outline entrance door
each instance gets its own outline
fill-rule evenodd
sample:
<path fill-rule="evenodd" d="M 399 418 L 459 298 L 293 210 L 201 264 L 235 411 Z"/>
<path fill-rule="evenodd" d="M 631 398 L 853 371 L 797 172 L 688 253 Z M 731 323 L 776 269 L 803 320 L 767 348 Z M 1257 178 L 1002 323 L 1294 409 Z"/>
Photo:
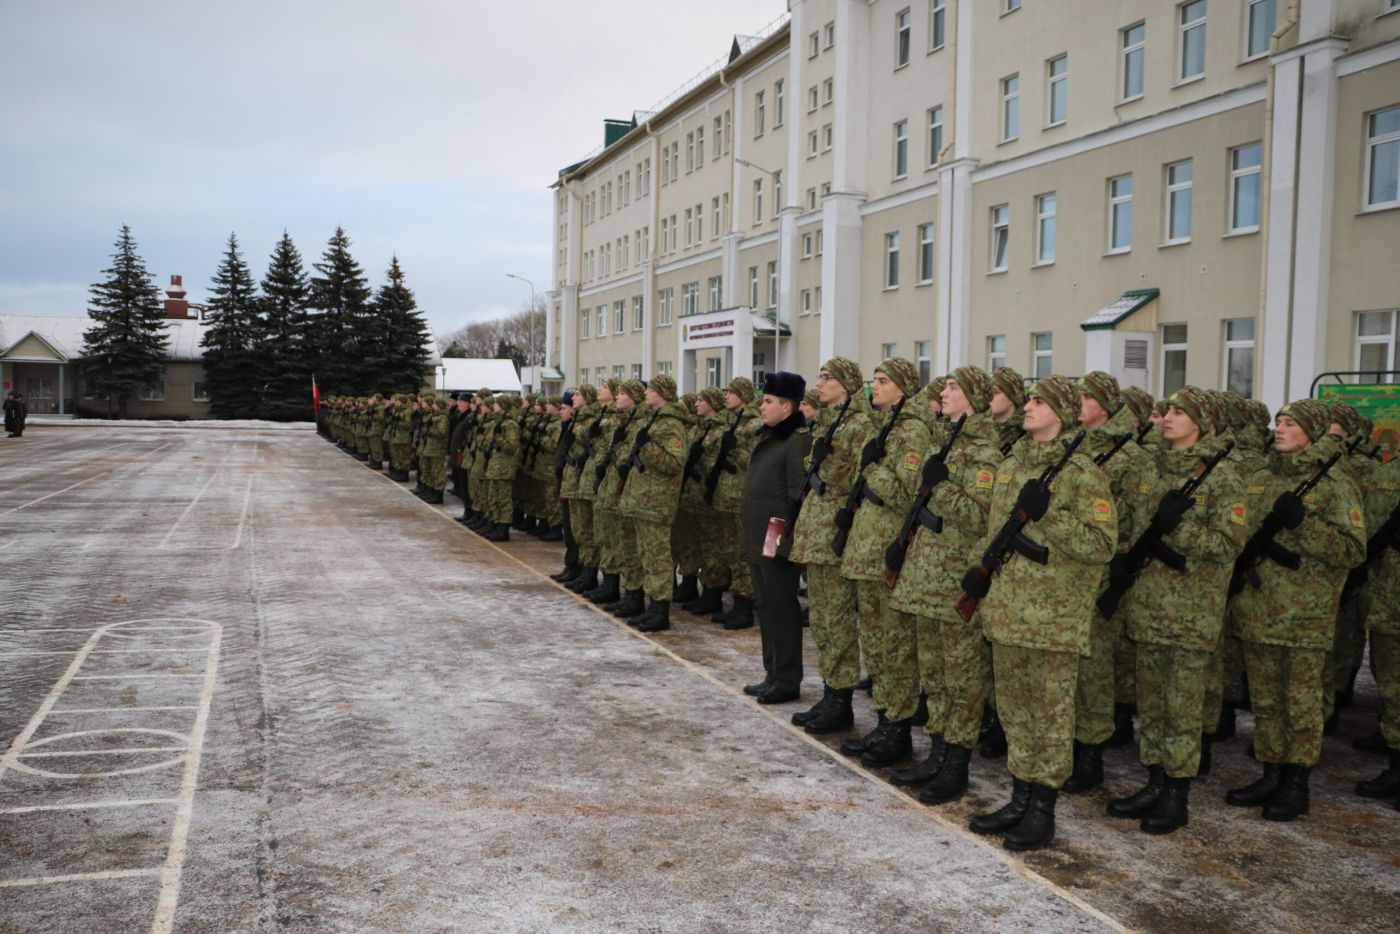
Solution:
<path fill-rule="evenodd" d="M 53 380 L 46 378 L 27 377 L 24 394 L 27 398 L 29 414 L 54 414 Z"/>

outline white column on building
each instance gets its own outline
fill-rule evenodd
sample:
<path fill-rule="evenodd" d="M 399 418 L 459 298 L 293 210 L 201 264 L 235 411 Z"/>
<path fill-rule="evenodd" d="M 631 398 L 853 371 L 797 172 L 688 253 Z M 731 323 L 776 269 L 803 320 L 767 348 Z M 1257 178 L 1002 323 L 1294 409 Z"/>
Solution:
<path fill-rule="evenodd" d="M 556 270 L 556 288 L 561 300 L 560 323 L 560 357 L 553 362 L 560 368 L 566 383 L 577 378 L 577 355 L 579 307 L 578 284 L 582 237 L 582 212 L 581 203 L 577 193 L 568 183 L 563 183 L 562 188 L 565 194 L 567 226 L 565 236 L 566 257 L 562 277 Z M 556 237 L 559 227 L 556 223 Z"/>
<path fill-rule="evenodd" d="M 823 361 L 838 353 L 855 358 L 859 356 L 859 314 L 862 224 L 859 209 L 866 197 L 862 182 L 866 178 L 867 112 L 866 108 L 870 9 L 865 0 L 837 0 L 834 78 L 835 110 L 832 192 L 823 201 L 822 298 L 820 356 Z"/>
<path fill-rule="evenodd" d="M 647 223 L 650 229 L 648 248 L 642 259 L 643 335 L 643 358 L 642 363 L 644 378 L 649 379 L 654 373 L 655 343 L 658 338 L 669 340 L 671 335 L 661 334 L 659 328 L 655 326 L 657 292 L 655 255 L 653 246 L 658 228 L 659 196 L 660 139 L 653 131 L 649 121 L 646 128 L 650 139 L 649 157 L 652 165 L 652 170 L 648 193 Z M 631 309 L 627 307 L 625 314 L 630 315 Z"/>
<path fill-rule="evenodd" d="M 789 113 L 784 116 L 788 126 L 786 163 L 783 170 L 783 201 L 778 205 L 779 215 L 779 293 L 775 316 L 775 327 L 780 332 L 785 321 L 795 332 L 797 316 L 798 237 L 797 220 L 802 211 L 800 175 L 803 160 L 802 137 L 796 117 L 802 102 L 802 64 L 806 57 L 801 53 L 805 26 L 805 2 L 792 3 L 789 29 L 787 95 Z M 789 338 L 785 343 L 780 336 L 774 339 L 780 351 L 766 369 L 771 371 L 795 369 L 795 341 Z"/>
<path fill-rule="evenodd" d="M 1277 59 L 1271 64 L 1274 70 L 1274 90 L 1269 189 L 1267 264 L 1261 350 L 1260 398 L 1273 413 L 1287 401 L 1291 309 L 1292 303 L 1295 201 L 1298 163 L 1296 144 L 1300 121 L 1299 103 L 1301 88 L 1302 63 L 1300 56 L 1290 56 L 1287 60 Z"/>
<path fill-rule="evenodd" d="M 975 16 L 970 2 L 956 2 L 953 40 L 955 93 L 952 110 L 952 149 L 940 171 L 938 249 L 938 325 L 933 366 L 935 373 L 946 373 L 954 367 L 970 363 L 986 363 L 967 346 L 970 326 L 972 207 L 972 173 L 977 164 L 973 154 L 972 126 L 974 87 L 973 61 Z"/>

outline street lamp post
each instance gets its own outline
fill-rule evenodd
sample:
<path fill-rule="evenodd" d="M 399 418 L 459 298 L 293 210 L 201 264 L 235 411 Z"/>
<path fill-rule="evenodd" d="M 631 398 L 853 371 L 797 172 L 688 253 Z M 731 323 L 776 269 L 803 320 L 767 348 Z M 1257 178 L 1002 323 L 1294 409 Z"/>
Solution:
<path fill-rule="evenodd" d="M 507 277 L 524 282 L 530 287 L 531 299 L 529 319 L 530 331 L 530 338 L 529 360 L 532 371 L 535 375 L 531 387 L 532 391 L 538 391 L 539 387 L 533 384 L 538 381 L 539 369 L 535 361 L 535 336 L 534 315 L 536 308 L 536 301 L 535 288 L 532 281 L 523 277 L 506 272 Z"/>
<path fill-rule="evenodd" d="M 774 308 L 774 360 L 768 372 L 776 372 L 779 365 L 779 354 L 781 331 L 781 301 L 776 301 Z M 777 201 L 777 195 L 780 182 L 780 174 L 741 158 L 736 158 L 734 162 L 772 177 L 774 184 L 774 202 L 778 213 L 781 213 L 782 207 Z M 781 232 L 781 221 L 777 243 L 777 262 L 780 278 L 781 276 L 784 244 Z"/>

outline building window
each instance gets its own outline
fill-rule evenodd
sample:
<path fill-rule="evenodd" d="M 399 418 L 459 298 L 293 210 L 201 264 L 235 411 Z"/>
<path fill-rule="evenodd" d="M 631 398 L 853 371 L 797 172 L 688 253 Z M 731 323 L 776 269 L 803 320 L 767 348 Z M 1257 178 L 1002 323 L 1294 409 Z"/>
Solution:
<path fill-rule="evenodd" d="M 759 306 L 759 268 L 756 266 L 750 266 L 748 272 L 749 286 L 748 290 L 749 294 L 749 307 L 756 310 Z"/>
<path fill-rule="evenodd" d="M 723 280 L 722 276 L 713 276 L 708 279 L 709 311 L 716 311 L 722 309 L 723 293 Z"/>
<path fill-rule="evenodd" d="M 754 180 L 753 193 L 753 223 L 756 225 L 761 223 L 763 218 L 763 180 L 759 178 Z"/>
<path fill-rule="evenodd" d="M 1053 374 L 1053 335 L 1048 332 L 1032 333 L 1032 353 L 1031 374 L 1036 380 L 1047 377 Z"/>
<path fill-rule="evenodd" d="M 624 333 L 626 329 L 626 304 L 625 300 L 619 300 L 614 303 L 613 312 L 613 333 L 618 334 Z"/>
<path fill-rule="evenodd" d="M 754 133 L 755 137 L 761 137 L 765 131 L 765 91 L 759 90 L 755 96 L 755 129 Z"/>
<path fill-rule="evenodd" d="M 932 379 L 931 368 L 932 341 L 928 340 L 915 341 L 915 350 L 920 384 L 926 386 Z"/>
<path fill-rule="evenodd" d="M 835 43 L 836 26 L 834 21 L 827 23 L 824 28 L 824 49 L 828 50 L 833 48 Z"/>
<path fill-rule="evenodd" d="M 695 129 L 695 164 L 696 168 L 702 167 L 705 161 L 704 125 L 702 124 Z"/>
<path fill-rule="evenodd" d="M 819 86 L 813 85 L 808 91 L 808 113 L 813 113 L 819 108 Z"/>
<path fill-rule="evenodd" d="M 899 266 L 900 236 L 899 232 L 892 232 L 885 235 L 885 250 L 886 256 L 884 289 L 890 289 L 899 288 Z"/>
<path fill-rule="evenodd" d="M 896 179 L 905 177 L 908 172 L 908 120 L 899 120 L 894 125 L 894 175 Z"/>
<path fill-rule="evenodd" d="M 810 314 L 812 310 L 812 289 L 802 289 L 800 295 L 801 295 L 800 308 L 800 314 L 805 315 Z"/>
<path fill-rule="evenodd" d="M 1047 62 L 1048 80 L 1048 94 L 1047 105 L 1048 115 L 1047 126 L 1056 126 L 1064 123 L 1067 118 L 1067 78 L 1068 60 L 1067 55 L 1060 55 Z"/>
<path fill-rule="evenodd" d="M 1366 176 L 1367 182 L 1366 204 L 1369 208 L 1400 205 L 1400 106 L 1369 114 Z"/>
<path fill-rule="evenodd" d="M 813 309 L 815 313 L 820 313 L 822 309 L 822 286 L 817 286 L 813 291 Z"/>
<path fill-rule="evenodd" d="M 909 64 L 910 54 L 912 19 L 911 11 L 908 7 L 896 13 L 896 23 L 895 69 L 899 69 Z"/>
<path fill-rule="evenodd" d="M 809 58 L 816 58 L 820 51 L 820 36 L 819 31 L 815 31 L 810 34 L 808 43 L 809 47 Z"/>
<path fill-rule="evenodd" d="M 1400 314 L 1393 310 L 1361 312 L 1357 314 L 1355 368 L 1364 371 L 1386 371 L 1396 369 L 1400 364 L 1396 358 L 1397 334 L 1397 320 Z M 1382 382 L 1395 382 L 1394 374 L 1379 376 L 1375 381 Z"/>
<path fill-rule="evenodd" d="M 1001 335 L 988 336 L 986 340 L 987 350 L 987 371 L 990 373 L 1006 365 L 1006 337 Z"/>
<path fill-rule="evenodd" d="M 687 174 L 691 173 L 695 167 L 695 134 L 693 132 L 686 134 L 686 170 Z"/>
<path fill-rule="evenodd" d="M 706 375 L 706 385 L 712 387 L 718 387 L 722 385 L 722 360 L 719 358 L 711 358 L 707 360 Z"/>
<path fill-rule="evenodd" d="M 671 376 L 673 372 L 673 362 L 668 360 L 669 361 L 659 361 L 657 364 L 657 370 L 659 375 Z"/>
<path fill-rule="evenodd" d="M 812 233 L 807 233 L 802 235 L 802 259 L 809 259 L 813 254 L 813 247 L 814 237 Z"/>
<path fill-rule="evenodd" d="M 890 359 L 897 355 L 897 343 L 882 343 L 880 353 L 882 361 Z"/>
<path fill-rule="evenodd" d="M 782 186 L 783 176 L 782 170 L 773 172 L 774 190 L 774 201 L 775 215 L 782 210 L 783 204 Z"/>
<path fill-rule="evenodd" d="M 1231 171 L 1230 228 L 1232 233 L 1257 232 L 1260 224 L 1260 192 L 1262 144 L 1255 143 L 1230 150 Z"/>
<path fill-rule="evenodd" d="M 834 100 L 834 78 L 828 78 L 823 81 L 823 106 L 832 104 Z"/>
<path fill-rule="evenodd" d="M 780 80 L 775 83 L 774 94 L 774 119 L 773 124 L 774 128 L 782 126 L 785 118 L 785 82 Z"/>
<path fill-rule="evenodd" d="M 1269 50 L 1270 38 L 1276 27 L 1276 0 L 1247 0 L 1247 20 L 1245 56 L 1247 60 L 1266 55 Z"/>
<path fill-rule="evenodd" d="M 1167 166 L 1167 244 L 1189 241 L 1191 237 L 1192 221 L 1192 183 L 1193 169 L 1191 159 Z"/>
<path fill-rule="evenodd" d="M 699 312 L 699 283 L 697 282 L 686 283 L 682 285 L 682 316 L 693 315 Z"/>
<path fill-rule="evenodd" d="M 934 277 L 934 224 L 926 223 L 918 227 L 919 238 L 918 279 L 919 284 L 927 284 L 932 282 Z"/>
<path fill-rule="evenodd" d="M 722 227 L 721 198 L 717 196 L 712 199 L 711 209 L 712 221 L 712 230 L 711 239 L 719 238 Z"/>
<path fill-rule="evenodd" d="M 637 331 L 643 330 L 644 325 L 644 304 L 642 295 L 638 295 L 633 297 L 631 301 L 632 307 L 632 330 Z"/>
<path fill-rule="evenodd" d="M 834 136 L 832 123 L 827 123 L 822 128 L 823 139 L 822 146 L 822 151 L 825 152 L 831 150 Z"/>
<path fill-rule="evenodd" d="M 930 0 L 930 51 L 936 51 L 944 47 L 946 34 L 946 0 Z"/>
<path fill-rule="evenodd" d="M 768 289 L 768 298 L 767 307 L 770 309 L 776 308 L 778 301 L 779 284 L 778 265 L 776 261 L 770 261 L 767 265 Z"/>
<path fill-rule="evenodd" d="M 1144 92 L 1145 58 L 1145 23 L 1139 23 L 1121 30 L 1122 57 L 1121 61 L 1122 75 L 1121 100 L 1126 102 L 1142 97 Z"/>
<path fill-rule="evenodd" d="M 943 109 L 941 105 L 928 109 L 928 145 L 927 166 L 932 167 L 938 164 L 943 148 Z"/>
<path fill-rule="evenodd" d="M 587 384 L 589 379 L 589 373 L 590 371 L 588 367 L 581 367 L 578 372 L 578 381 L 579 385 Z"/>
<path fill-rule="evenodd" d="M 196 381 L 193 385 L 193 402 L 210 402 L 207 382 L 201 381 Z"/>
<path fill-rule="evenodd" d="M 686 247 L 690 247 L 694 241 L 694 208 L 685 208 L 685 231 L 686 229 L 685 243 Z"/>
<path fill-rule="evenodd" d="M 1002 126 L 1001 142 L 1007 142 L 1017 139 L 1019 135 L 1019 75 L 1012 75 L 1001 80 L 1001 104 Z"/>
<path fill-rule="evenodd" d="M 991 208 L 991 233 L 990 268 L 993 272 L 1004 271 L 1008 268 L 1009 250 L 1009 205 L 1003 204 Z"/>
<path fill-rule="evenodd" d="M 601 305 L 596 307 L 596 336 L 601 338 L 607 336 L 607 312 L 608 310 L 606 305 Z"/>
<path fill-rule="evenodd" d="M 1021 0 L 1002 0 L 1002 13 L 1003 15 L 1017 11 L 1021 8 Z"/>
<path fill-rule="evenodd" d="M 1056 195 L 1054 192 L 1036 196 L 1036 263 L 1040 265 L 1054 263 L 1056 253 Z"/>
<path fill-rule="evenodd" d="M 814 158 L 819 152 L 819 139 L 817 130 L 811 130 L 808 135 L 808 158 Z"/>
<path fill-rule="evenodd" d="M 1162 397 L 1168 397 L 1186 384 L 1187 355 L 1187 324 L 1171 324 L 1162 326 Z"/>
<path fill-rule="evenodd" d="M 643 376 L 642 366 L 640 363 L 631 365 L 631 378 L 637 380 L 641 380 Z"/>
<path fill-rule="evenodd" d="M 766 354 L 762 352 L 755 352 L 752 361 L 751 380 L 757 387 L 761 387 L 765 381 L 766 377 Z"/>
<path fill-rule="evenodd" d="M 615 365 L 612 369 L 613 377 L 621 382 L 625 377 L 625 365 Z"/>
<path fill-rule="evenodd" d="M 1179 6 L 1180 46 L 1181 50 L 1178 80 L 1183 82 L 1204 76 L 1205 66 L 1206 20 L 1207 4 L 1205 0 L 1192 0 Z"/>
<path fill-rule="evenodd" d="M 821 256 L 823 252 L 824 238 L 824 230 L 819 228 L 815 234 L 815 244 L 814 255 Z"/>
<path fill-rule="evenodd" d="M 1225 320 L 1224 369 L 1224 377 L 1222 381 L 1227 391 L 1233 392 L 1245 398 L 1253 398 L 1255 319 L 1251 318 Z"/>
<path fill-rule="evenodd" d="M 713 119 L 712 134 L 712 156 L 713 160 L 717 160 L 723 155 L 723 117 L 717 116 Z"/>
<path fill-rule="evenodd" d="M 674 288 L 668 288 L 658 291 L 658 326 L 668 326 L 672 324 L 674 307 Z"/>
<path fill-rule="evenodd" d="M 1132 204 L 1132 192 L 1133 182 L 1131 174 L 1110 179 L 1108 183 L 1109 203 L 1109 253 L 1128 252 L 1131 248 Z"/>
<path fill-rule="evenodd" d="M 590 309 L 580 309 L 579 335 L 581 339 L 586 339 L 590 338 L 590 330 L 592 313 Z"/>

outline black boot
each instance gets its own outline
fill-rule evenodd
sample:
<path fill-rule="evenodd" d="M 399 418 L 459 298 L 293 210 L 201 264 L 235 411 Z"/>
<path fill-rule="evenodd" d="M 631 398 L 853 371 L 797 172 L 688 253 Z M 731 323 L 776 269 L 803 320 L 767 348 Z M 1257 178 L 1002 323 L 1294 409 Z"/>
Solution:
<path fill-rule="evenodd" d="M 921 691 L 917 707 L 912 719 L 913 726 L 922 727 L 927 724 L 929 717 L 929 712 L 926 693 Z"/>
<path fill-rule="evenodd" d="M 988 835 L 1007 832 L 1018 825 L 1026 815 L 1029 805 L 1032 783 L 1013 777 L 1013 788 L 1010 801 L 995 811 L 986 814 L 974 816 L 969 823 L 969 827 L 973 832 L 984 835 Z"/>
<path fill-rule="evenodd" d="M 1103 745 L 1075 742 L 1073 770 L 1071 775 L 1062 785 L 1061 790 L 1068 794 L 1079 794 L 1100 786 L 1103 781 Z"/>
<path fill-rule="evenodd" d="M 619 599 L 603 606 L 604 611 L 620 618 L 629 619 L 642 614 L 645 610 L 644 595 L 641 588 L 624 590 Z"/>
<path fill-rule="evenodd" d="M 376 471 L 382 470 L 382 464 L 379 460 L 370 459 L 365 462 L 369 468 Z"/>
<path fill-rule="evenodd" d="M 510 541 L 510 527 L 503 523 L 497 524 L 489 531 L 484 536 L 487 541 L 499 543 Z"/>
<path fill-rule="evenodd" d="M 580 570 L 579 574 L 565 584 L 566 589 L 577 594 L 583 594 L 594 589 L 598 586 L 598 568 L 585 566 Z"/>
<path fill-rule="evenodd" d="M 1188 824 L 1188 802 L 1191 779 L 1186 777 L 1178 778 L 1168 777 L 1163 791 L 1152 807 L 1143 817 L 1139 825 L 1143 832 L 1154 835 L 1168 834 Z"/>
<path fill-rule="evenodd" d="M 573 565 L 567 565 L 559 572 L 550 576 L 551 580 L 562 584 L 571 580 L 579 574 L 582 569 L 580 565 L 575 564 Z"/>
<path fill-rule="evenodd" d="M 412 492 L 416 495 L 421 495 L 426 490 L 426 486 L 420 478 L 416 483 L 416 484 Z"/>
<path fill-rule="evenodd" d="M 829 706 L 835 691 L 829 686 L 824 684 L 823 694 L 820 700 L 808 710 L 795 713 L 791 716 L 791 724 L 798 726 L 803 726 L 808 722 L 826 711 Z"/>
<path fill-rule="evenodd" d="M 719 613 L 723 609 L 722 600 L 723 589 L 716 587 L 708 587 L 703 589 L 699 596 L 683 605 L 681 609 L 698 616 L 705 616 Z"/>
<path fill-rule="evenodd" d="M 857 684 L 857 689 L 864 691 L 869 696 L 873 696 L 873 680 L 871 676 L 868 675 Z"/>
<path fill-rule="evenodd" d="M 730 610 L 724 612 L 721 601 L 720 610 L 710 617 L 710 621 L 717 624 L 722 624 L 728 622 L 734 615 L 738 607 L 738 596 L 733 594 L 733 603 Z"/>
<path fill-rule="evenodd" d="M 1009 850 L 1019 852 L 1038 848 L 1052 841 L 1055 833 L 1054 813 L 1059 790 L 1045 785 L 1031 784 L 1029 804 L 1024 817 L 1016 826 L 1008 831 L 1003 842 L 1004 847 Z"/>
<path fill-rule="evenodd" d="M 1212 766 L 1212 752 L 1213 740 L 1210 734 L 1203 733 L 1201 737 L 1200 754 L 1198 768 L 1198 777 L 1204 777 L 1210 774 Z"/>
<path fill-rule="evenodd" d="M 1236 709 L 1233 703 L 1227 701 L 1222 706 L 1221 715 L 1211 738 L 1218 741 L 1232 738 L 1237 734 Z"/>
<path fill-rule="evenodd" d="M 995 708 L 989 704 L 984 707 L 984 714 L 979 751 L 982 758 L 999 758 L 1007 754 L 1007 743 L 1005 733 Z"/>
<path fill-rule="evenodd" d="M 852 688 L 834 689 L 830 705 L 820 714 L 806 721 L 803 728 L 808 734 L 819 735 L 851 729 L 854 722 L 852 703 Z"/>
<path fill-rule="evenodd" d="M 1389 766 L 1373 779 L 1361 781 L 1356 786 L 1356 793 L 1364 797 L 1382 799 L 1394 798 L 1400 794 L 1400 752 L 1391 751 L 1389 757 Z"/>
<path fill-rule="evenodd" d="M 1124 818 L 1139 818 L 1150 810 L 1165 789 L 1166 777 L 1164 767 L 1157 765 L 1149 766 L 1147 785 L 1127 797 L 1110 800 L 1106 810 L 1110 816 Z"/>
<path fill-rule="evenodd" d="M 927 757 L 911 768 L 897 769 L 891 772 L 890 780 L 892 784 L 903 786 L 924 785 L 936 776 L 944 761 L 948 747 L 944 739 L 940 734 L 932 737 L 931 747 Z"/>
<path fill-rule="evenodd" d="M 1284 765 L 1283 776 L 1277 793 L 1264 805 L 1262 817 L 1268 821 L 1286 822 L 1308 813 L 1309 807 L 1309 767 L 1296 765 Z"/>
<path fill-rule="evenodd" d="M 1129 704 L 1115 704 L 1114 713 L 1114 732 L 1103 745 L 1109 748 L 1119 748 L 1133 744 L 1134 739 L 1134 732 L 1133 715 L 1135 711 L 1135 705 Z"/>
<path fill-rule="evenodd" d="M 669 614 L 671 601 L 652 600 L 649 610 L 639 618 L 632 620 L 632 624 L 641 632 L 657 632 L 670 630 L 670 621 Z"/>
<path fill-rule="evenodd" d="M 1248 807 L 1258 806 L 1267 803 L 1277 794 L 1281 783 L 1283 769 L 1281 765 L 1273 763 L 1264 763 L 1262 777 L 1246 786 L 1228 791 L 1225 797 L 1227 803 L 1235 806 Z"/>
<path fill-rule="evenodd" d="M 911 719 L 907 718 L 899 721 L 887 721 L 884 734 L 870 742 L 861 756 L 861 763 L 868 767 L 885 767 L 912 757 Z"/>
<path fill-rule="evenodd" d="M 679 585 L 673 589 L 672 602 L 683 603 L 695 600 L 699 597 L 698 582 L 696 576 L 692 575 L 683 576 Z"/>
<path fill-rule="evenodd" d="M 877 725 L 868 733 L 858 738 L 854 738 L 843 741 L 840 745 L 839 750 L 842 754 L 852 757 L 862 755 L 873 740 L 882 735 L 887 721 L 883 711 L 877 711 Z"/>
<path fill-rule="evenodd" d="M 753 600 L 748 598 L 736 596 L 734 601 L 735 605 L 730 618 L 723 623 L 724 628 L 731 631 L 749 628 L 754 625 Z"/>
<path fill-rule="evenodd" d="M 1339 725 L 1341 710 L 1341 706 L 1336 699 L 1336 695 L 1334 695 L 1334 705 L 1331 714 L 1325 719 L 1324 723 L 1323 734 L 1326 736 L 1336 735 L 1339 729 Z"/>
<path fill-rule="evenodd" d="M 564 540 L 563 526 L 549 526 L 538 536 L 540 541 L 545 542 L 556 542 Z"/>
<path fill-rule="evenodd" d="M 1378 731 L 1355 738 L 1352 743 L 1353 747 L 1359 751 L 1370 752 L 1388 752 L 1389 748 L 1381 732 Z"/>
<path fill-rule="evenodd" d="M 1354 701 L 1356 681 L 1359 673 L 1359 668 L 1351 670 L 1348 680 L 1342 691 L 1338 692 L 1337 698 L 1339 706 L 1350 707 Z"/>
<path fill-rule="evenodd" d="M 619 575 L 615 573 L 604 573 L 601 585 L 583 595 L 595 605 L 601 605 L 617 601 L 621 595 L 619 587 Z"/>
<path fill-rule="evenodd" d="M 929 805 L 944 803 L 961 797 L 968 786 L 969 766 L 972 753 L 971 747 L 948 743 L 944 760 L 938 772 L 929 783 L 924 786 L 919 795 L 919 800 L 923 803 Z"/>
<path fill-rule="evenodd" d="M 430 491 L 430 493 L 426 500 L 429 504 L 437 505 L 444 504 L 444 496 L 443 491 L 434 489 Z"/>

